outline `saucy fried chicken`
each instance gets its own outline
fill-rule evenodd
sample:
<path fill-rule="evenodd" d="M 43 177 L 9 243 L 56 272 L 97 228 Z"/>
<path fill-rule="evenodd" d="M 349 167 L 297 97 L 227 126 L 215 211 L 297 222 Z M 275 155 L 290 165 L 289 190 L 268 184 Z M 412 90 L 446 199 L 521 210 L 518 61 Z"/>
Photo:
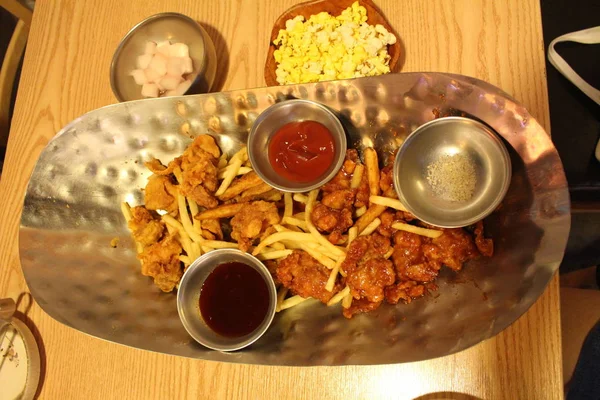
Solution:
<path fill-rule="evenodd" d="M 382 301 L 376 302 L 371 302 L 366 298 L 362 298 L 358 300 L 354 300 L 349 308 L 343 308 L 343 316 L 349 319 L 353 317 L 356 314 L 362 313 L 366 313 L 374 310 L 378 308 L 382 303 Z"/>
<path fill-rule="evenodd" d="M 351 208 L 344 208 L 340 210 L 328 207 L 321 203 L 316 203 L 311 214 L 311 219 L 316 228 L 321 232 L 330 233 L 328 238 L 330 242 L 337 244 L 341 240 L 343 231 L 344 232 L 353 225 L 352 213 Z"/>
<path fill-rule="evenodd" d="M 135 241 L 140 243 L 145 247 L 157 242 L 158 242 L 163 235 L 165 228 L 164 223 L 158 219 L 155 219 L 151 213 L 143 206 L 139 206 L 131 208 L 132 218 L 128 223 L 129 228 Z"/>
<path fill-rule="evenodd" d="M 240 249 L 246 252 L 250 247 L 255 239 L 259 238 L 264 231 L 271 226 L 280 222 L 280 218 L 277 207 L 274 203 L 262 201 L 256 201 L 254 202 L 246 203 L 241 209 L 231 220 L 231 226 L 232 228 L 231 237 L 237 241 Z"/>
<path fill-rule="evenodd" d="M 475 242 L 476 246 L 479 251 L 483 256 L 490 257 L 493 255 L 494 247 L 492 239 L 484 238 L 484 226 L 483 221 L 480 221 L 475 224 L 474 234 L 475 236 Z"/>
<path fill-rule="evenodd" d="M 348 189 L 350 188 L 351 178 L 359 158 L 358 157 L 358 152 L 354 149 L 348 149 L 346 152 L 346 157 L 342 167 L 334 177 L 333 179 L 328 182 L 321 188 L 324 193 L 333 192 L 339 190 Z"/>
<path fill-rule="evenodd" d="M 291 292 L 304 298 L 312 297 L 319 300 L 324 303 L 328 302 L 334 294 L 340 290 L 340 285 L 336 284 L 332 292 L 327 291 L 325 287 L 329 277 L 330 271 L 323 265 L 307 253 L 301 250 L 295 250 L 294 252 L 279 262 L 276 271 L 277 279 L 281 282 L 283 286 L 289 288 Z"/>
<path fill-rule="evenodd" d="M 181 279 L 183 273 L 179 256 L 183 250 L 181 246 L 172 235 L 167 235 L 160 241 L 152 244 L 144 249 L 138 256 L 142 263 L 141 272 L 143 275 L 152 277 L 156 286 L 165 292 L 169 292 L 173 290 Z"/>
<path fill-rule="evenodd" d="M 384 255 L 390 248 L 390 240 L 387 238 L 376 233 L 366 236 L 361 236 L 355 239 L 351 244 L 349 248 L 345 259 L 341 266 L 342 271 L 346 273 L 346 285 L 350 287 L 350 292 L 355 300 L 366 299 L 368 302 L 379 303 L 384 300 L 384 287 L 394 284 L 395 278 L 395 274 L 392 262 L 386 259 Z"/>

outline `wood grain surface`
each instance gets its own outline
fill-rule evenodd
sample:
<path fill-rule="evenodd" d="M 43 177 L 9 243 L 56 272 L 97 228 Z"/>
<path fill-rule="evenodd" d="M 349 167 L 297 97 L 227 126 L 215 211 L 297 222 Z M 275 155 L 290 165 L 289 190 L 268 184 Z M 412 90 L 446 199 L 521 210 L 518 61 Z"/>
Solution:
<path fill-rule="evenodd" d="M 41 398 L 113 399 L 122 398 L 163 399 L 167 398 L 332 399 L 418 398 L 493 399 L 562 399 L 562 386 L 558 280 L 556 276 L 543 295 L 523 317 L 496 337 L 458 354 L 419 363 L 370 367 L 333 367 L 291 368 L 236 365 L 201 361 L 157 354 L 124 347 L 87 336 L 54 321 L 35 304 L 27 308 L 27 298 L 22 298 L 19 309 L 26 314 L 24 318 L 39 336 L 44 358 Z M 295 2 L 291 0 L 224 0 L 220 1 L 118 0 L 79 1 L 75 0 L 41 0 L 36 2 L 0 188 L 0 295 L 16 298 L 28 292 L 19 263 L 17 232 L 25 188 L 36 159 L 49 139 L 67 123 L 84 112 L 116 102 L 109 85 L 109 66 L 112 55 L 121 37 L 135 24 L 149 15 L 164 11 L 182 12 L 202 22 L 215 43 L 219 59 L 219 84 L 224 90 L 264 86 L 263 75 L 271 28 L 277 17 Z M 524 104 L 543 126 L 549 128 L 548 106 L 539 0 L 486 1 L 482 0 L 376 0 L 377 4 L 400 36 L 406 57 L 401 71 L 444 71 L 475 76 L 502 88 Z"/>
<path fill-rule="evenodd" d="M 334 16 L 338 16 L 343 11 L 352 5 L 356 0 L 312 0 L 295 5 L 287 10 L 276 19 L 271 30 L 269 46 L 265 63 L 265 74 L 264 72 L 265 83 L 269 86 L 275 86 L 279 85 L 276 79 L 276 75 L 277 63 L 274 59 L 273 53 L 277 47 L 272 43 L 277 37 L 281 29 L 285 29 L 285 25 L 286 21 L 300 15 L 308 20 L 310 16 L 322 12 L 326 12 Z M 365 8 L 367 13 L 368 21 L 370 25 L 381 25 L 389 32 L 398 35 L 377 6 L 370 0 L 358 0 L 359 4 Z M 397 72 L 398 70 L 401 53 L 401 44 L 398 40 L 395 44 L 388 46 L 388 53 L 390 56 L 389 64 L 391 72 Z"/>

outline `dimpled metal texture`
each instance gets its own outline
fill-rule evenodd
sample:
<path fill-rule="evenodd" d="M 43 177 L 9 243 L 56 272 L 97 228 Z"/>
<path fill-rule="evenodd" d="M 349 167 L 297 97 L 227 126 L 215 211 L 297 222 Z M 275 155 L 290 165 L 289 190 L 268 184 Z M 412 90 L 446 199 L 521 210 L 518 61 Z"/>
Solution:
<path fill-rule="evenodd" d="M 398 363 L 422 360 L 454 353 L 495 335 L 519 318 L 539 298 L 561 261 L 570 228 L 570 205 L 563 167 L 549 136 L 523 106 L 494 86 L 469 77 L 434 73 L 407 73 L 349 80 L 137 101 L 108 106 L 83 115 L 66 126 L 48 144 L 37 163 L 27 189 L 20 229 L 20 258 L 25 278 L 35 299 L 49 315 L 68 326 L 106 340 L 143 349 L 201 359 L 252 364 L 307 366 Z M 487 229 L 495 240 L 496 252 L 493 258 L 469 262 L 459 274 L 443 268 L 438 280 L 439 290 L 408 305 L 383 305 L 376 311 L 345 320 L 339 305 L 327 308 L 313 299 L 278 314 L 268 332 L 252 346 L 237 352 L 223 353 L 204 348 L 187 335 L 178 317 L 175 293 L 161 293 L 148 277 L 141 276 L 139 263 L 119 205 L 124 200 L 135 206 L 143 202 L 142 190 L 149 175 L 142 162 L 154 156 L 166 163 L 180 154 L 195 135 L 209 133 L 215 137 L 223 150 L 231 155 L 244 144 L 253 120 L 270 105 L 289 98 L 311 99 L 325 104 L 338 114 L 347 132 L 349 147 L 375 146 L 383 163 L 416 127 L 434 118 L 435 112 L 448 113 L 462 112 L 491 126 L 503 138 L 511 155 L 513 174 L 511 185 L 500 209 L 485 220 Z M 119 238 L 117 249 L 110 246 L 112 238 Z"/>

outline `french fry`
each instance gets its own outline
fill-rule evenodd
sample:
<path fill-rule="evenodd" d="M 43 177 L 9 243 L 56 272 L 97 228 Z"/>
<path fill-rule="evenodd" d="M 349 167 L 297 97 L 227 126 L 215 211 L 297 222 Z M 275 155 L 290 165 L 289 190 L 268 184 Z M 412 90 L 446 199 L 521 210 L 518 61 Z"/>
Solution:
<path fill-rule="evenodd" d="M 249 161 L 248 160 L 247 148 L 248 147 L 244 146 L 237 152 L 230 159 L 228 164 L 231 165 L 237 160 L 241 160 L 243 162 Z"/>
<path fill-rule="evenodd" d="M 365 214 L 366 210 L 367 212 L 367 208 L 366 206 L 362 206 L 362 207 L 356 209 L 355 212 L 356 217 L 360 217 Z"/>
<path fill-rule="evenodd" d="M 301 249 L 300 245 L 297 242 L 289 240 L 281 240 L 280 243 L 282 243 L 285 247 L 287 249 L 292 249 L 296 250 L 297 249 Z M 271 247 L 273 246 L 272 244 Z"/>
<path fill-rule="evenodd" d="M 286 224 L 298 227 L 305 231 L 306 232 L 309 230 L 307 225 L 305 221 L 304 220 L 300 220 L 296 218 L 292 217 L 284 217 L 282 220 L 282 224 Z"/>
<path fill-rule="evenodd" d="M 337 293 L 328 301 L 327 306 L 331 306 L 336 304 L 338 303 L 346 296 L 350 293 L 350 289 L 347 285 L 344 289 Z"/>
<path fill-rule="evenodd" d="M 302 298 L 301 296 L 297 295 L 295 296 L 294 296 L 284 300 L 281 304 L 280 311 L 293 307 L 303 302 L 309 298 Z"/>
<path fill-rule="evenodd" d="M 310 217 L 312 213 L 312 209 L 318 195 L 319 190 L 315 189 L 310 192 L 306 205 L 305 216 L 305 221 L 309 231 L 323 246 L 327 248 L 332 252 L 341 256 L 345 256 L 345 252 L 339 248 L 335 246 L 326 238 L 322 235 L 318 231 L 314 226 L 312 222 Z"/>
<path fill-rule="evenodd" d="M 175 166 L 177 167 L 174 167 L 173 173 L 178 183 L 181 184 L 183 181 L 183 174 L 181 169 L 179 165 Z"/>
<path fill-rule="evenodd" d="M 186 197 L 187 202 L 190 210 L 193 227 L 195 232 L 201 235 L 202 234 L 202 230 L 201 223 L 199 220 L 195 219 L 195 217 L 199 212 L 199 208 L 196 202 L 192 199 Z"/>
<path fill-rule="evenodd" d="M 243 166 L 238 169 L 237 173 L 238 177 L 240 175 L 244 175 L 252 171 L 253 171 L 253 169 L 249 167 L 245 167 Z M 217 177 L 219 178 L 217 179 L 224 179 L 230 167 L 227 167 L 219 169 Z"/>
<path fill-rule="evenodd" d="M 220 170 L 224 169 L 227 165 L 228 162 L 227 161 L 226 155 L 224 152 L 219 159 L 217 166 L 218 169 Z M 219 179 L 222 179 L 220 176 Z"/>
<path fill-rule="evenodd" d="M 325 289 L 330 292 L 334 289 L 335 281 L 339 272 L 341 264 L 342 264 L 343 260 L 339 260 L 331 271 L 330 275 L 326 284 Z"/>
<path fill-rule="evenodd" d="M 364 236 L 369 235 L 374 232 L 381 223 L 381 220 L 378 218 L 376 218 L 358 235 L 360 236 Z"/>
<path fill-rule="evenodd" d="M 291 217 L 293 213 L 293 199 L 291 193 L 284 193 L 284 202 L 285 206 L 283 215 L 284 219 L 287 217 Z"/>
<path fill-rule="evenodd" d="M 379 217 L 386 209 L 387 207 L 381 205 L 373 204 L 367 210 L 355 223 L 354 225 L 359 233 L 363 231 L 374 219 Z"/>
<path fill-rule="evenodd" d="M 285 250 L 285 245 L 283 243 L 279 242 L 271 244 L 271 247 L 276 250 Z"/>
<path fill-rule="evenodd" d="M 216 250 L 212 248 L 207 246 L 201 246 L 201 249 L 204 254 L 214 250 Z"/>
<path fill-rule="evenodd" d="M 380 196 L 370 196 L 369 200 L 372 204 L 376 204 L 396 209 L 397 210 L 404 211 L 408 211 L 402 204 L 399 200 L 391 198 Z"/>
<path fill-rule="evenodd" d="M 298 193 L 297 193 L 293 195 L 293 200 L 300 203 L 306 204 L 308 200 L 308 197 L 305 195 Z"/>
<path fill-rule="evenodd" d="M 192 249 L 194 253 L 193 260 L 197 259 L 198 258 L 202 255 L 201 247 L 200 247 L 199 243 L 195 242 L 192 242 L 191 245 Z"/>
<path fill-rule="evenodd" d="M 378 158 L 377 153 L 373 148 L 366 148 L 363 154 L 364 155 L 370 194 L 375 196 L 379 194 L 380 189 L 379 185 L 380 179 L 380 174 Z"/>
<path fill-rule="evenodd" d="M 187 265 L 191 264 L 191 260 L 189 256 L 180 255 L 179 258 L 180 261 Z"/>
<path fill-rule="evenodd" d="M 300 248 L 306 252 L 314 258 L 319 262 L 329 269 L 331 269 L 335 268 L 335 266 L 336 262 L 315 249 L 315 248 L 310 247 L 303 243 L 300 243 Z"/>
<path fill-rule="evenodd" d="M 305 220 L 305 212 L 302 212 L 298 213 L 292 216 L 295 218 L 301 220 Z"/>
<path fill-rule="evenodd" d="M 214 195 L 218 197 L 223 195 L 230 185 L 237 174 L 237 173 L 243 162 L 241 159 L 235 159 L 231 165 L 233 166 L 229 169 L 228 169 L 218 189 Z"/>
<path fill-rule="evenodd" d="M 274 189 L 271 186 L 266 183 L 261 181 L 261 183 L 255 186 L 251 187 L 247 189 L 241 194 L 241 198 L 247 198 L 261 195 L 262 194 L 269 192 Z"/>
<path fill-rule="evenodd" d="M 180 219 L 183 226 L 188 235 L 192 237 L 195 235 L 200 235 L 195 231 L 188 213 L 186 201 L 185 197 L 179 193 L 177 196 L 179 212 Z"/>
<path fill-rule="evenodd" d="M 230 186 L 224 191 L 224 193 L 218 196 L 221 201 L 226 201 L 231 199 L 245 191 L 264 182 L 262 180 L 255 172 L 251 172 L 244 175 L 240 178 L 232 182 Z M 266 190 L 270 190 L 270 186 L 269 188 Z"/>
<path fill-rule="evenodd" d="M 303 233 L 287 231 L 281 232 L 274 233 L 263 240 L 259 244 L 252 253 L 253 256 L 259 254 L 261 249 L 267 246 L 282 240 L 289 240 L 301 242 L 306 241 L 314 241 L 316 240 L 311 234 L 307 233 Z"/>
<path fill-rule="evenodd" d="M 393 247 L 385 253 L 384 258 L 387 259 L 388 259 L 393 255 L 394 249 Z"/>
<path fill-rule="evenodd" d="M 203 247 L 208 247 L 212 249 L 234 248 L 238 248 L 238 244 L 236 243 L 223 241 L 215 240 L 207 240 L 203 240 L 198 243 Z"/>
<path fill-rule="evenodd" d="M 241 211 L 244 206 L 244 203 L 236 203 L 232 204 L 228 204 L 224 205 L 211 209 L 206 210 L 201 212 L 194 217 L 200 221 L 208 219 L 212 219 L 229 218 L 234 216 Z"/>
<path fill-rule="evenodd" d="M 177 232 L 179 236 L 181 245 L 188 256 L 192 257 L 194 253 L 191 240 L 188 234 L 181 223 L 174 218 L 167 214 L 162 216 L 162 220 L 168 225 L 172 226 Z"/>
<path fill-rule="evenodd" d="M 348 237 L 347 248 L 349 248 L 352 242 L 358 235 L 358 228 L 354 226 L 348 230 Z"/>
<path fill-rule="evenodd" d="M 276 311 L 277 312 L 281 311 L 281 305 L 283 302 L 289 290 L 289 289 L 283 286 L 281 286 L 278 290 L 277 296 Z"/>
<path fill-rule="evenodd" d="M 242 195 L 236 199 L 238 203 L 244 202 L 248 202 L 258 200 L 262 200 L 272 202 L 277 202 L 281 200 L 282 196 L 282 192 L 276 189 L 272 189 L 269 186 L 270 190 L 266 192 L 254 195 L 250 195 L 246 192 L 253 191 L 251 189 L 248 191 L 241 194 Z"/>
<path fill-rule="evenodd" d="M 443 233 L 443 231 L 425 228 L 419 227 L 401 222 L 397 222 L 391 225 L 393 229 L 401 230 L 413 233 L 431 238 L 436 238 L 440 237 Z"/>
<path fill-rule="evenodd" d="M 297 241 L 297 246 L 306 252 L 318 261 L 329 269 L 334 269 L 336 261 L 324 254 L 319 248 L 323 248 L 317 242 L 301 241 Z M 273 227 L 280 233 L 285 233 L 290 231 L 286 228 L 278 224 Z"/>
<path fill-rule="evenodd" d="M 353 173 L 351 181 L 350 188 L 355 189 L 359 187 L 361 182 L 364 171 L 365 168 L 363 164 L 357 164 Z"/>
<path fill-rule="evenodd" d="M 127 223 L 133 218 L 131 210 L 131 208 L 127 202 L 122 202 L 121 205 L 121 210 Z"/>
<path fill-rule="evenodd" d="M 352 303 L 353 297 L 351 293 L 347 293 L 349 294 L 345 296 L 342 301 L 342 307 L 346 309 L 350 307 Z"/>
<path fill-rule="evenodd" d="M 288 249 L 284 250 L 277 250 L 259 254 L 257 256 L 258 259 L 262 261 L 270 260 L 287 257 L 288 255 L 292 254 L 293 250 L 289 250 Z"/>

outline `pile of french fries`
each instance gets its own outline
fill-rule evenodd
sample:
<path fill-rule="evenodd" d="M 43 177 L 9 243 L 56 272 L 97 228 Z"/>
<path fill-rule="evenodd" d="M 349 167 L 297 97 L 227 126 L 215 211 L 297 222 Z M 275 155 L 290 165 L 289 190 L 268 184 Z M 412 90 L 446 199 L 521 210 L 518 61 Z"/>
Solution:
<path fill-rule="evenodd" d="M 342 244 L 333 245 L 313 224 L 311 214 L 319 194 L 319 188 L 306 193 L 280 193 L 259 179 L 243 179 L 243 175 L 252 171 L 245 146 L 229 159 L 222 155 L 218 164 L 218 177 L 221 181 L 215 195 L 222 199 L 228 200 L 244 193 L 261 194 L 273 191 L 273 201 L 278 201 L 283 196 L 284 207 L 280 223 L 273 226 L 276 231 L 248 250 L 261 261 L 279 260 L 288 256 L 296 249 L 303 250 L 331 271 L 325 289 L 332 292 L 339 275 L 345 276 L 341 266 L 345 259 L 347 251 L 353 240 L 360 236 L 373 234 L 381 223 L 379 216 L 388 208 L 407 211 L 398 199 L 380 196 L 380 174 L 379 163 L 376 151 L 371 148 L 365 150 L 363 155 L 365 163 L 356 165 L 351 181 L 351 188 L 358 188 L 365 172 L 369 185 L 369 206 L 358 208 L 355 213 L 356 218 L 354 224 L 343 237 Z M 178 216 L 175 218 L 165 213 L 161 217 L 171 235 L 174 235 L 181 245 L 185 254 L 181 254 L 179 258 L 186 268 L 197 258 L 203 254 L 216 249 L 229 248 L 238 248 L 238 243 L 234 241 L 214 240 L 205 237 L 202 228 L 202 220 L 230 218 L 239 213 L 245 203 L 236 203 L 224 204 L 212 209 L 201 210 L 194 200 L 178 194 Z M 288 297 L 288 289 L 282 286 L 278 289 L 277 312 L 287 309 L 308 300 L 297 295 Z M 402 230 L 433 238 L 440 237 L 442 231 L 396 222 L 391 226 L 395 229 Z M 353 299 L 348 285 L 332 297 L 327 306 L 341 303 L 344 308 L 350 307 Z M 131 220 L 130 204 L 122 203 L 121 208 L 126 220 Z M 175 167 L 174 174 L 177 180 L 181 183 L 181 170 Z M 301 203 L 305 211 L 294 214 L 294 209 L 302 209 L 294 204 Z M 135 243 L 138 253 L 143 251 L 141 244 Z M 389 258 L 393 254 L 391 249 L 384 257 Z"/>

